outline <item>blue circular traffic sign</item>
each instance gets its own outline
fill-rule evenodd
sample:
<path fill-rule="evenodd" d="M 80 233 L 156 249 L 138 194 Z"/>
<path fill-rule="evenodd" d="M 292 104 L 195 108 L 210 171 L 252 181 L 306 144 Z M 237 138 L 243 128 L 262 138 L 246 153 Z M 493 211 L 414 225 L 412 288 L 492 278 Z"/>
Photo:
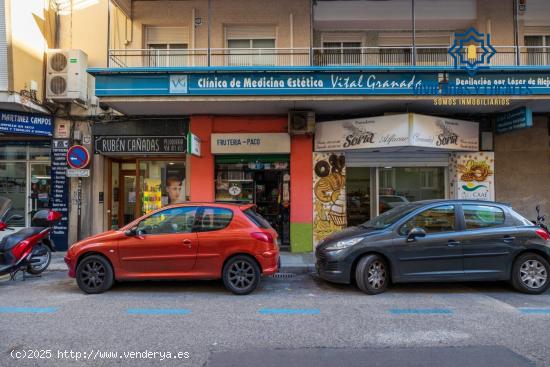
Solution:
<path fill-rule="evenodd" d="M 90 156 L 88 150 L 83 146 L 79 145 L 75 145 L 70 148 L 67 153 L 67 162 L 69 166 L 75 169 L 80 169 L 85 167 L 89 164 Z"/>

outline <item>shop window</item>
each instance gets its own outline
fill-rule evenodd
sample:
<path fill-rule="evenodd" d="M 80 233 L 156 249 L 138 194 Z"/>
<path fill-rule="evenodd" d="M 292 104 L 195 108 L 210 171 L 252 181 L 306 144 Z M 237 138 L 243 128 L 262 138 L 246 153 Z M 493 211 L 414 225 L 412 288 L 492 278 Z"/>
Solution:
<path fill-rule="evenodd" d="M 363 223 L 367 221 L 371 218 L 371 178 L 371 168 L 363 167 L 347 167 L 346 172 L 346 196 L 347 222 L 348 226 L 355 226 Z"/>
<path fill-rule="evenodd" d="M 424 229 L 428 233 L 438 233 L 454 231 L 455 229 L 455 210 L 453 205 L 447 205 L 445 206 L 441 206 L 429 209 L 417 215 L 403 225 L 400 230 L 400 234 L 405 235 L 412 229 L 418 227 Z"/>
<path fill-rule="evenodd" d="M 27 160 L 27 145 L 0 145 L 0 160 Z"/>
<path fill-rule="evenodd" d="M 462 207 L 464 214 L 466 229 L 475 229 L 491 227 L 495 227 L 503 225 L 505 221 L 505 216 L 503 210 L 497 207 L 484 205 L 462 205 Z"/>
<path fill-rule="evenodd" d="M 180 207 L 169 209 L 158 212 L 143 220 L 138 224 L 137 231 L 142 234 L 151 235 L 189 233 L 193 230 L 194 223 L 197 207 Z"/>
<path fill-rule="evenodd" d="M 140 161 L 140 168 L 141 214 L 146 214 L 167 205 L 170 205 L 186 201 L 185 188 L 185 166 L 184 162 L 148 161 Z"/>
<path fill-rule="evenodd" d="M 17 214 L 25 217 L 26 213 L 27 192 L 26 189 L 27 181 L 26 168 L 27 166 L 25 162 L 10 162 L 4 163 L 0 162 L 0 202 L 3 202 L 5 207 L 12 205 L 12 210 L 9 215 Z M 18 226 L 25 226 L 25 219 L 21 219 L 23 220 L 11 222 L 10 225 L 17 227 Z"/>
<path fill-rule="evenodd" d="M 209 231 L 213 231 L 222 229 L 228 226 L 231 221 L 233 217 L 233 213 L 231 210 L 222 208 L 215 208 L 205 207 L 199 224 L 199 231 L 204 232 Z"/>

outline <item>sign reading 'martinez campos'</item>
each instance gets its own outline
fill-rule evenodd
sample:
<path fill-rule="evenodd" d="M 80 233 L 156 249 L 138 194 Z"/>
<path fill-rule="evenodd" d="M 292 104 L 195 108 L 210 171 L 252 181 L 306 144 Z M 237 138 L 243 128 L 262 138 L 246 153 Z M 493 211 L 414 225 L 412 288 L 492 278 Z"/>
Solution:
<path fill-rule="evenodd" d="M 431 148 L 464 151 L 477 151 L 479 146 L 478 127 L 478 122 L 451 119 L 410 113 L 402 114 L 345 120 L 329 121 L 316 124 L 315 145 L 315 151 L 338 151 L 342 150 L 384 148 L 413 146 Z"/>

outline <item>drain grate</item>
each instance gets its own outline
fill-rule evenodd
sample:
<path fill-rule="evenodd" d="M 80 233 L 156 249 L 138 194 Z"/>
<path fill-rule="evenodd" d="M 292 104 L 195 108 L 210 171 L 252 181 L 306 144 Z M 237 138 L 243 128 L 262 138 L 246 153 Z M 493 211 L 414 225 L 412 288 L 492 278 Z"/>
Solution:
<path fill-rule="evenodd" d="M 276 273 L 271 276 L 272 278 L 285 279 L 292 278 L 296 276 L 296 274 L 292 273 Z"/>

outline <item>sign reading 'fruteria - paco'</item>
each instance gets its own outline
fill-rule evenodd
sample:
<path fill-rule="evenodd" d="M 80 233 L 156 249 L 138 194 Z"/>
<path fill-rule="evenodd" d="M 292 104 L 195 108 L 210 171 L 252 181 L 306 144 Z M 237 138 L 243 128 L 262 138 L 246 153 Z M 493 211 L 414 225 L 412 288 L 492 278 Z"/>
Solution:
<path fill-rule="evenodd" d="M 187 145 L 186 137 L 179 136 L 96 136 L 94 143 L 94 152 L 101 154 L 118 154 L 122 153 L 143 154 L 163 154 L 186 153 Z"/>
<path fill-rule="evenodd" d="M 365 118 L 321 122 L 316 125 L 315 144 L 315 151 L 335 151 L 359 149 L 390 148 L 412 146 L 461 151 L 477 151 L 479 146 L 478 127 L 478 122 L 450 119 L 409 113 Z"/>
<path fill-rule="evenodd" d="M 258 153 L 267 154 L 286 154 L 290 153 L 290 136 L 286 133 L 233 133 L 229 134 L 212 134 L 211 139 L 211 152 L 214 154 L 254 154 Z"/>

